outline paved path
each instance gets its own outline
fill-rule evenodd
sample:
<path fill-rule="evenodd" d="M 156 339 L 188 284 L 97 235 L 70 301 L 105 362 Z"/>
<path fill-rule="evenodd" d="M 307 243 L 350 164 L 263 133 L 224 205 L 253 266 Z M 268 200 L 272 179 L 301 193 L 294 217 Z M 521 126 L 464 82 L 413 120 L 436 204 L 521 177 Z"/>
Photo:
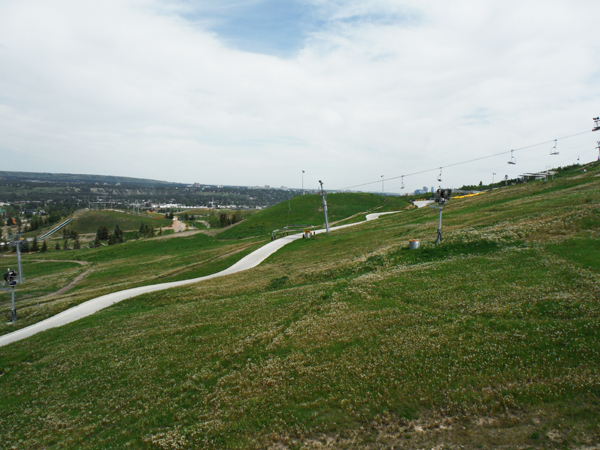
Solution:
<path fill-rule="evenodd" d="M 435 202 L 432 200 L 416 200 L 412 203 L 419 208 L 421 208 L 433 203 Z"/>
<path fill-rule="evenodd" d="M 283 237 L 271 242 L 256 250 L 228 268 L 220 272 L 199 278 L 139 287 L 112 293 L 92 299 L 35 324 L 0 337 L 0 347 L 28 337 L 48 329 L 61 326 L 80 319 L 121 301 L 143 294 L 191 284 L 210 279 L 224 276 L 247 270 L 257 266 L 269 256 L 287 244 L 298 239 L 302 239 L 302 233 Z M 366 217 L 367 221 L 374 220 L 380 216 L 399 212 L 400 211 L 369 214 Z M 332 231 L 365 223 L 364 221 L 330 228 Z M 323 233 L 327 230 L 318 230 L 314 233 Z"/>

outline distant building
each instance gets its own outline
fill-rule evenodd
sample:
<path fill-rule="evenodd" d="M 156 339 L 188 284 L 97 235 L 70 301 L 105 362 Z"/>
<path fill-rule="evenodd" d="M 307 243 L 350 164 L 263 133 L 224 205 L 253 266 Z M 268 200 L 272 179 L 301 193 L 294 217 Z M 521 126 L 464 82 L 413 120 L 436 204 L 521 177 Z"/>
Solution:
<path fill-rule="evenodd" d="M 194 187 L 199 188 L 200 187 L 200 183 L 196 182 L 195 184 L 194 182 Z"/>

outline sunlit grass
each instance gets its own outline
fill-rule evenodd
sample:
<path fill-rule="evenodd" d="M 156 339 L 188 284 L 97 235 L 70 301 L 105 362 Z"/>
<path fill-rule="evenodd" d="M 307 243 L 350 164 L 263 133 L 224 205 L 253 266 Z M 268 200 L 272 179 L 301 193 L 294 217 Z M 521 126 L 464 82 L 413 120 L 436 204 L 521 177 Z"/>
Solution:
<path fill-rule="evenodd" d="M 444 210 L 443 246 L 434 246 L 438 212 L 430 209 L 411 210 L 356 227 L 293 242 L 251 271 L 186 287 L 145 295 L 123 302 L 77 322 L 0 349 L 2 382 L 0 432 L 8 445 L 17 447 L 114 448 L 316 448 L 327 443 L 333 448 L 431 448 L 437 445 L 494 448 L 579 447 L 598 444 L 600 409 L 600 274 L 596 256 L 600 240 L 597 224 L 599 180 L 590 169 L 585 178 L 561 179 L 562 188 L 550 191 L 541 183 L 505 188 L 471 199 L 450 202 Z M 422 250 L 407 250 L 409 238 L 422 239 Z M 104 274 L 114 274 L 108 264 Z"/>

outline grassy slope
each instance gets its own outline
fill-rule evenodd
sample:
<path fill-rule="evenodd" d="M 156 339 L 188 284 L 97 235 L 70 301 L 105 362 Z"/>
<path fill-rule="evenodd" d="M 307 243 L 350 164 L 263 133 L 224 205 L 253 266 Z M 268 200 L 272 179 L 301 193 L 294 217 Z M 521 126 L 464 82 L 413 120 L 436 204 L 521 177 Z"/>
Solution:
<path fill-rule="evenodd" d="M 173 222 L 168 219 L 161 219 L 164 215 L 159 214 L 148 216 L 142 216 L 113 211 L 86 211 L 74 219 L 67 227 L 80 233 L 95 233 L 101 225 L 106 225 L 112 233 L 117 224 L 121 230 L 139 230 L 141 222 L 155 227 L 153 228 L 166 227 Z M 153 218 L 158 216 L 158 219 Z"/>
<path fill-rule="evenodd" d="M 138 240 L 101 248 L 64 251 L 51 251 L 46 254 L 29 254 L 23 256 L 24 283 L 17 288 L 16 297 L 19 320 L 15 326 L 0 321 L 0 334 L 5 334 L 39 321 L 84 301 L 107 293 L 138 286 L 199 277 L 225 269 L 265 242 L 254 240 L 229 243 L 220 242 L 213 237 L 202 234 L 197 234 L 182 238 Z M 69 292 L 59 297 L 43 297 L 65 286 L 77 276 L 91 267 L 92 271 Z M 2 257 L 2 263 L 7 267 L 16 267 L 16 256 Z M 0 317 L 4 318 L 9 310 L 9 303 L 3 302 L 0 306 Z M 70 260 L 88 263 L 82 266 Z"/>
<path fill-rule="evenodd" d="M 599 304 L 600 284 L 597 259 L 589 255 L 600 247 L 598 167 L 583 177 L 505 188 L 482 196 L 449 202 L 444 213 L 444 246 L 434 248 L 437 212 L 427 208 L 405 212 L 325 236 L 293 242 L 252 271 L 184 288 L 146 295 L 121 303 L 81 321 L 0 349 L 2 419 L 0 429 L 6 445 L 37 447 L 57 445 L 66 448 L 148 447 L 163 448 L 264 448 L 277 442 L 286 448 L 312 448 L 328 439 L 336 448 L 431 447 L 444 444 L 450 448 L 563 448 L 599 443 L 600 383 Z M 424 248 L 417 253 L 406 250 L 408 238 L 422 238 Z"/>
<path fill-rule="evenodd" d="M 259 236 L 268 237 L 273 230 L 282 228 L 288 225 L 305 225 L 322 226 L 324 222 L 321 197 L 317 195 L 295 196 L 290 202 L 283 202 L 252 215 L 243 222 L 219 234 L 219 239 L 232 239 L 251 236 Z M 386 197 L 373 194 L 331 194 L 327 196 L 329 221 L 332 222 L 344 219 L 357 213 L 374 210 L 382 211 L 401 209 L 409 204 L 406 200 L 393 197 Z"/>

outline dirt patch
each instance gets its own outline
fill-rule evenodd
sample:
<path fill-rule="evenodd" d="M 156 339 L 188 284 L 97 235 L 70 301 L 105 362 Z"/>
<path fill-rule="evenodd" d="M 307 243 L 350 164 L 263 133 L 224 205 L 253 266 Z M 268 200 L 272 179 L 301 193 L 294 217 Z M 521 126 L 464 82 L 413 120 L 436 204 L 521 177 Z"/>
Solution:
<path fill-rule="evenodd" d="M 185 231 L 168 235 L 161 236 L 157 236 L 150 239 L 157 240 L 161 240 L 174 238 L 183 237 L 187 237 L 200 233 L 208 234 L 208 233 L 202 230 L 187 230 L 189 231 Z"/>
<path fill-rule="evenodd" d="M 581 450 L 600 450 L 597 431 L 581 428 L 558 431 L 551 425 L 562 420 L 560 411 L 550 412 L 533 411 L 528 414 L 505 414 L 492 417 L 432 417 L 413 420 L 407 420 L 381 415 L 370 425 L 366 424 L 357 429 L 341 430 L 334 434 L 330 433 L 303 437 L 291 435 L 283 436 L 276 442 L 266 446 L 271 449 L 286 450 L 295 448 L 312 449 L 398 449 L 402 448 L 415 449 L 505 449 L 566 448 Z"/>
<path fill-rule="evenodd" d="M 85 271 L 78 275 L 68 284 L 54 293 L 46 295 L 45 297 L 53 297 L 61 295 L 67 292 L 73 288 L 90 273 L 93 269 L 92 266 Z"/>
<path fill-rule="evenodd" d="M 92 264 L 91 263 L 87 261 L 71 260 L 59 260 L 49 259 L 46 259 L 42 260 L 28 260 L 28 262 L 67 262 L 80 264 L 82 266 L 86 266 L 90 264 Z"/>

